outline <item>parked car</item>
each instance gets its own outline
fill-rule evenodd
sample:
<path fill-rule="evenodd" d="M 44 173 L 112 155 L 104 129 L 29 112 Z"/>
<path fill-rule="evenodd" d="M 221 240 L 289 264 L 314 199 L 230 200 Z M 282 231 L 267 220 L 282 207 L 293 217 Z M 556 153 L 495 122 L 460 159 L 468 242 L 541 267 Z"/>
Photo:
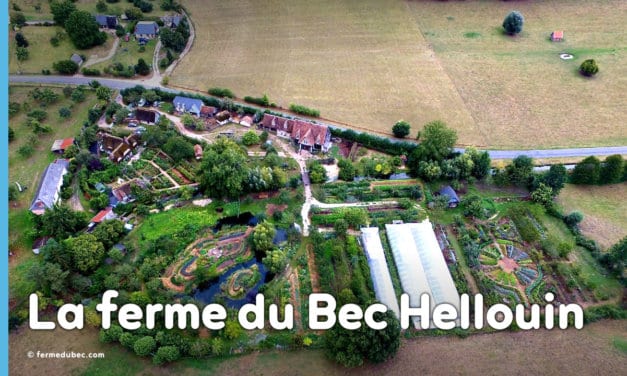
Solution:
<path fill-rule="evenodd" d="M 138 126 L 138 123 L 134 122 L 129 122 L 128 125 L 128 127 L 134 128 Z"/>

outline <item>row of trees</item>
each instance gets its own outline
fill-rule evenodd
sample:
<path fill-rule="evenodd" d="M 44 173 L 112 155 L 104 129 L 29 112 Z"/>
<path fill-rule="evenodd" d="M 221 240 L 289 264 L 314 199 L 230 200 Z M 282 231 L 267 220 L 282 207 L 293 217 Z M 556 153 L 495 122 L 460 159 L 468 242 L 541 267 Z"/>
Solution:
<path fill-rule="evenodd" d="M 571 178 L 571 182 L 575 184 L 593 185 L 594 184 L 611 184 L 618 183 L 622 181 L 627 181 L 627 165 L 621 155 L 610 155 L 602 163 L 597 157 L 591 156 L 584 159 L 576 165 L 572 172 Z"/>

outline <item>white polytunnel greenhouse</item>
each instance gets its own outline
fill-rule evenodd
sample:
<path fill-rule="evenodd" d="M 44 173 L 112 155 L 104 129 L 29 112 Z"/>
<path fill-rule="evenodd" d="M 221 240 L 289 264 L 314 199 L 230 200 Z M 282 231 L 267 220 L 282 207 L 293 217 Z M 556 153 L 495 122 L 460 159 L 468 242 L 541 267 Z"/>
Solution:
<path fill-rule="evenodd" d="M 404 292 L 409 295 L 410 306 L 417 308 L 420 304 L 420 296 L 425 293 L 429 294 L 431 301 L 431 308 L 438 304 L 445 303 L 453 305 L 459 313 L 460 303 L 460 298 L 443 256 L 431 224 L 427 218 L 421 223 L 385 224 L 388 238 Z M 419 319 L 414 318 L 414 325 L 419 328 Z"/>
<path fill-rule="evenodd" d="M 379 229 L 376 227 L 361 228 L 361 241 L 367 257 L 376 298 L 380 302 L 386 306 L 391 310 L 399 317 L 399 308 L 397 298 L 394 289 L 379 234 Z"/>

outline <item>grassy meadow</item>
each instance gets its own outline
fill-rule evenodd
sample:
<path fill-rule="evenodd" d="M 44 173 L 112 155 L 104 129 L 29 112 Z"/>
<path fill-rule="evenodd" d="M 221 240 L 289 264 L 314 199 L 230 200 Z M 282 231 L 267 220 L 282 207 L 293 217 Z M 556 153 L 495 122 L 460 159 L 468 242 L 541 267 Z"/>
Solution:
<path fill-rule="evenodd" d="M 584 214 L 584 219 L 580 225 L 582 232 L 587 236 L 596 240 L 605 250 L 627 235 L 627 204 L 625 200 L 627 193 L 627 183 L 602 186 L 583 186 L 568 184 L 560 193 L 558 200 L 566 212 L 579 211 Z"/>
<path fill-rule="evenodd" d="M 34 256 L 31 251 L 31 242 L 28 232 L 32 225 L 28 209 L 38 186 L 39 181 L 46 166 L 57 158 L 50 150 L 54 139 L 73 137 L 77 134 L 87 116 L 87 112 L 97 100 L 90 91 L 86 91 L 87 99 L 82 103 L 74 104 L 68 98 L 64 98 L 60 88 L 54 89 L 60 96 L 58 101 L 44 109 L 48 114 L 48 118 L 41 123 L 52 127 L 51 133 L 38 135 L 34 153 L 28 158 L 21 156 L 18 151 L 21 146 L 31 143 L 30 136 L 34 134 L 25 123 L 27 111 L 22 110 L 8 121 L 15 134 L 15 140 L 10 143 L 8 152 L 9 166 L 9 184 L 19 183 L 29 189 L 19 194 L 18 201 L 10 202 L 9 211 L 9 240 L 10 248 L 14 255 L 10 259 L 10 267 L 11 289 L 19 288 L 17 283 L 24 277 L 15 267 L 20 266 Z M 36 86 L 11 86 L 9 92 L 9 102 L 29 103 L 30 109 L 40 108 L 38 104 L 30 98 L 28 94 Z M 72 116 L 67 119 L 60 118 L 58 112 L 61 107 L 71 108 Z"/>
<path fill-rule="evenodd" d="M 460 144 L 504 148 L 518 148 L 615 145 L 626 144 L 627 134 L 618 124 L 624 124 L 625 83 L 627 67 L 625 60 L 626 40 L 621 28 L 627 4 L 617 0 L 591 2 L 565 0 L 510 3 L 497 1 L 463 2 L 376 0 L 307 2 L 299 0 L 286 3 L 273 0 L 254 2 L 241 0 L 208 3 L 200 0 L 184 0 L 198 33 L 192 50 L 173 73 L 171 84 L 202 90 L 215 86 L 231 88 L 238 96 L 268 94 L 271 100 L 286 108 L 292 102 L 319 109 L 322 117 L 346 124 L 353 128 L 391 135 L 391 126 L 401 118 L 412 123 L 412 137 L 426 121 L 442 119 L 458 131 Z M 513 7 L 522 12 L 526 21 L 522 34 L 515 37 L 503 35 L 501 25 L 503 18 Z M 592 80 L 577 74 L 577 67 L 586 58 L 597 59 L 601 72 Z M 551 43 L 548 35 L 556 29 L 565 30 L 565 42 Z M 575 55 L 574 60 L 564 61 L 558 56 L 562 51 Z"/>
<path fill-rule="evenodd" d="M 52 66 L 56 61 L 69 59 L 73 53 L 85 55 L 86 58 L 95 58 L 107 56 L 113 44 L 113 38 L 109 35 L 106 42 L 102 45 L 86 50 L 80 50 L 76 49 L 63 29 L 56 26 L 44 27 L 46 26 L 25 26 L 20 31 L 29 42 L 29 57 L 26 61 L 19 63 L 15 54 L 16 45 L 15 38 L 16 31 L 9 31 L 9 73 L 13 74 L 18 72 L 34 74 L 41 74 L 43 69 L 47 69 L 54 73 Z M 64 36 L 57 47 L 52 46 L 50 39 L 58 33 L 60 33 Z"/>

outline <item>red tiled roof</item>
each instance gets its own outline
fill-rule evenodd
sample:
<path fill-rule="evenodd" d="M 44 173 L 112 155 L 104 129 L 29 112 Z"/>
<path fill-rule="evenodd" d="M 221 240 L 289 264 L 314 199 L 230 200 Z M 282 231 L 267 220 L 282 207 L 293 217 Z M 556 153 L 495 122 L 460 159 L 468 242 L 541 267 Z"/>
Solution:
<path fill-rule="evenodd" d="M 65 139 L 61 139 L 55 140 L 51 149 L 53 151 L 63 151 L 73 144 L 75 139 L 73 138 L 67 138 Z"/>
<path fill-rule="evenodd" d="M 107 207 L 99 212 L 96 216 L 92 218 L 91 222 L 95 223 L 99 223 L 103 221 L 106 216 L 112 211 L 112 207 Z"/>
<path fill-rule="evenodd" d="M 262 126 L 275 130 L 281 130 L 290 133 L 292 139 L 296 140 L 302 144 L 312 146 L 316 144 L 321 145 L 325 142 L 328 131 L 328 127 L 324 125 L 298 120 L 293 120 L 267 114 L 265 114 L 262 120 Z"/>
<path fill-rule="evenodd" d="M 63 140 L 61 145 L 61 149 L 65 150 L 67 148 L 73 144 L 75 139 L 73 138 L 67 138 Z"/>
<path fill-rule="evenodd" d="M 200 110 L 201 114 L 206 115 L 210 115 L 214 114 L 217 110 L 215 107 L 207 106 L 203 105 Z"/>

